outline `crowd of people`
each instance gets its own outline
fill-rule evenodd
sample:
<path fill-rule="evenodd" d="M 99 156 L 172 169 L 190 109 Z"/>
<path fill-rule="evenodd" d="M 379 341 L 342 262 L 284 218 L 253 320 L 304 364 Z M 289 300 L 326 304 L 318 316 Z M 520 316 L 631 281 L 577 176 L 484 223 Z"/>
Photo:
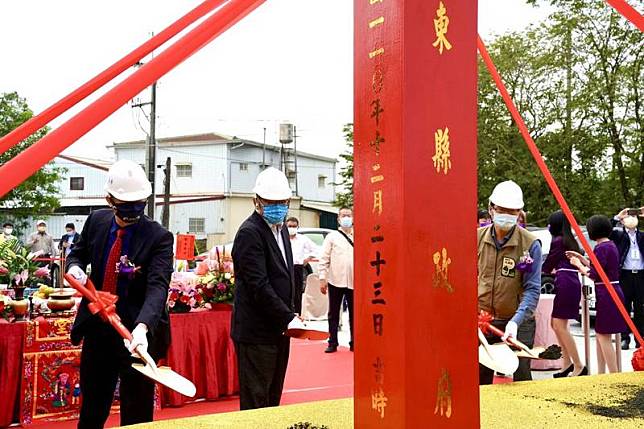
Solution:
<path fill-rule="evenodd" d="M 29 249 L 53 257 L 60 251 L 66 255 L 65 270 L 83 285 L 89 280 L 85 270 L 91 264 L 90 279 L 97 289 L 119 296 L 115 310 L 133 337 L 123 342 L 117 333 L 90 311 L 86 299 L 81 302 L 70 336 L 74 345 L 82 342 L 80 387 L 83 397 L 78 428 L 101 428 L 108 416 L 116 384 L 120 378 L 121 425 L 152 421 L 154 384 L 129 366 L 137 353 L 149 353 L 157 360 L 165 356 L 170 340 L 167 294 L 173 267 L 173 235 L 143 214 L 152 187 L 140 165 L 121 159 L 110 168 L 105 189 L 109 208 L 92 212 L 79 235 L 72 223 L 65 226 L 67 231 L 56 247 L 43 219 L 36 222 L 37 229 L 24 243 Z M 237 354 L 241 410 L 279 405 L 290 353 L 290 333 L 306 331 L 301 305 L 306 264 L 317 258 L 320 292 L 328 296 L 328 354 L 338 351 L 338 330 L 343 303 L 348 307 L 351 333 L 350 348 L 353 352 L 353 211 L 346 207 L 339 210 L 338 229 L 327 234 L 320 249 L 307 237 L 298 233 L 299 221 L 294 217 L 287 217 L 292 191 L 284 172 L 268 167 L 257 176 L 253 211 L 237 231 L 232 250 L 236 282 L 231 331 Z M 487 210 L 478 212 L 478 308 L 494 316 L 492 324 L 504 332 L 502 338 L 487 337 L 488 342 L 516 339 L 532 348 L 536 330 L 535 313 L 540 296 L 542 272 L 554 274 L 556 289 L 551 324 L 563 351 L 564 369 L 553 377 L 588 375 L 569 329 L 569 321 L 578 318 L 581 293 L 580 274 L 595 281 L 598 372 L 617 372 L 616 354 L 611 344 L 611 334 L 622 333 L 626 349 L 630 342 L 628 328 L 592 263 L 583 254 L 562 211 L 554 212 L 548 219 L 552 243 L 544 261 L 541 242 L 527 228 L 522 189 L 512 181 L 499 182 L 490 196 Z M 644 217 L 644 208 L 623 210 L 612 219 L 599 215 L 590 217 L 586 225 L 590 239 L 596 242 L 594 253 L 623 303 L 634 315 L 637 329 L 644 329 L 644 235 L 637 230 L 639 217 Z M 117 266 L 124 255 L 140 267 L 136 276 L 120 276 Z M 513 378 L 518 381 L 531 379 L 530 361 L 522 357 Z M 492 384 L 494 371 L 480 364 L 479 383 Z M 5 222 L 0 240 L 14 238 L 11 223 Z"/>
<path fill-rule="evenodd" d="M 504 331 L 503 339 L 488 337 L 489 342 L 496 342 L 513 337 L 532 348 L 535 334 L 535 313 L 541 291 L 541 273 L 554 274 L 555 294 L 551 319 L 551 324 L 563 352 L 563 371 L 553 374 L 555 378 L 588 375 L 588 369 L 581 360 L 569 327 L 570 320 L 578 319 L 582 290 L 580 275 L 589 277 L 595 284 L 596 311 L 595 326 L 597 350 L 597 367 L 599 373 L 618 371 L 616 352 L 612 344 L 612 334 L 622 334 L 622 350 L 630 348 L 630 332 L 626 323 L 593 264 L 582 252 L 565 215 L 560 211 L 551 214 L 548 220 L 548 228 L 552 238 L 549 252 L 544 261 L 540 241 L 524 227 L 526 219 L 522 190 L 515 182 L 507 181 L 498 184 L 490 195 L 488 210 L 478 210 L 478 285 L 479 309 L 488 312 L 495 318 L 493 324 Z M 641 335 L 644 331 L 644 236 L 638 229 L 639 218 L 644 216 L 644 207 L 637 209 L 626 208 L 611 219 L 602 215 L 593 215 L 586 223 L 588 237 L 596 243 L 593 252 L 607 275 L 612 286 L 629 313 L 633 313 L 635 325 Z M 531 379 L 529 360 L 521 357 L 519 367 L 512 377 L 517 381 Z M 492 384 L 494 371 L 480 364 L 479 376 L 481 384 Z"/>

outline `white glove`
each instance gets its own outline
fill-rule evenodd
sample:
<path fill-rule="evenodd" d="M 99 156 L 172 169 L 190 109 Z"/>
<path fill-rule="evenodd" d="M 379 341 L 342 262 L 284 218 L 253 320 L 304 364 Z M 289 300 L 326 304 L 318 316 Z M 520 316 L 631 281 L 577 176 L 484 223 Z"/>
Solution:
<path fill-rule="evenodd" d="M 307 329 L 302 320 L 297 316 L 295 316 L 292 321 L 288 324 L 287 329 L 287 330 L 296 329 Z"/>
<path fill-rule="evenodd" d="M 74 277 L 77 280 L 84 286 L 87 282 L 87 278 L 88 278 L 84 271 L 78 266 L 74 265 L 74 266 L 70 267 L 67 273 Z"/>
<path fill-rule="evenodd" d="M 147 337 L 148 328 L 145 324 L 139 323 L 132 332 L 132 341 L 124 340 L 125 347 L 127 348 L 130 353 L 134 353 L 138 346 L 140 353 L 147 353 L 148 342 Z"/>
<path fill-rule="evenodd" d="M 510 337 L 516 339 L 518 329 L 518 325 L 513 321 L 509 321 L 506 326 L 505 332 L 503 336 L 502 335 L 502 340 L 505 341 Z"/>

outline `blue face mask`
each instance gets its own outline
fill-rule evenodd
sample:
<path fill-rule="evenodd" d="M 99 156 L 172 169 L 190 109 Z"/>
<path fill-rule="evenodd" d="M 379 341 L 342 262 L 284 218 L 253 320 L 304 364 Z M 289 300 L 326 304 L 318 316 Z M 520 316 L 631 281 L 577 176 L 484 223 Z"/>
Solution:
<path fill-rule="evenodd" d="M 273 225 L 278 224 L 283 222 L 286 215 L 288 211 L 288 204 L 272 204 L 264 206 L 263 215 L 264 219 L 270 224 Z"/>
<path fill-rule="evenodd" d="M 351 228 L 353 225 L 353 218 L 351 217 L 342 217 L 339 222 L 341 227 L 346 228 Z"/>
<path fill-rule="evenodd" d="M 499 213 L 495 213 L 493 219 L 494 224 L 502 230 L 507 231 L 514 227 L 517 224 L 518 216 L 509 214 Z"/>

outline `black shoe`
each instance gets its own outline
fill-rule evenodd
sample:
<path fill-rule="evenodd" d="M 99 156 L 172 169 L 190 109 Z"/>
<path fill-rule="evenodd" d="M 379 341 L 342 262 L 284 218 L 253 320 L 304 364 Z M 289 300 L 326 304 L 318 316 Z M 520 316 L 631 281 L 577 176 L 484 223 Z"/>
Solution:
<path fill-rule="evenodd" d="M 349 348 L 349 349 L 352 353 L 354 350 L 354 348 L 352 344 L 351 344 Z"/>
<path fill-rule="evenodd" d="M 557 373 L 553 374 L 553 378 L 560 378 L 567 377 L 574 369 L 574 364 L 571 364 L 569 367 L 562 371 Z"/>
<path fill-rule="evenodd" d="M 337 346 L 329 345 L 325 350 L 324 352 L 327 353 L 332 353 L 337 352 Z"/>
<path fill-rule="evenodd" d="M 630 346 L 630 341 L 627 339 L 623 339 L 621 343 L 621 349 L 624 350 L 629 350 Z"/>
<path fill-rule="evenodd" d="M 588 374 L 588 370 L 586 366 L 584 366 L 582 370 L 577 376 L 587 376 Z M 571 377 L 574 375 L 570 374 Z"/>

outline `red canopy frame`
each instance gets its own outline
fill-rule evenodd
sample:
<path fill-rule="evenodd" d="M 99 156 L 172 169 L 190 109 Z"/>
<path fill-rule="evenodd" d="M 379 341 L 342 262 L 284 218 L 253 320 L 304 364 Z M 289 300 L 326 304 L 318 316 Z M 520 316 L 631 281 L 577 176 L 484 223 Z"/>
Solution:
<path fill-rule="evenodd" d="M 247 15 L 266 0 L 231 0 L 216 13 L 208 18 L 129 77 L 56 129 L 0 167 L 0 198 L 29 177 L 40 168 L 114 112 L 134 96 L 150 85 Z"/>
<path fill-rule="evenodd" d="M 0 154 L 5 152 L 40 129 L 116 77 L 143 58 L 198 20 L 225 2 L 227 0 L 207 0 L 176 21 L 158 34 L 153 37 L 109 67 L 45 110 L 22 124 L 0 139 Z"/>

